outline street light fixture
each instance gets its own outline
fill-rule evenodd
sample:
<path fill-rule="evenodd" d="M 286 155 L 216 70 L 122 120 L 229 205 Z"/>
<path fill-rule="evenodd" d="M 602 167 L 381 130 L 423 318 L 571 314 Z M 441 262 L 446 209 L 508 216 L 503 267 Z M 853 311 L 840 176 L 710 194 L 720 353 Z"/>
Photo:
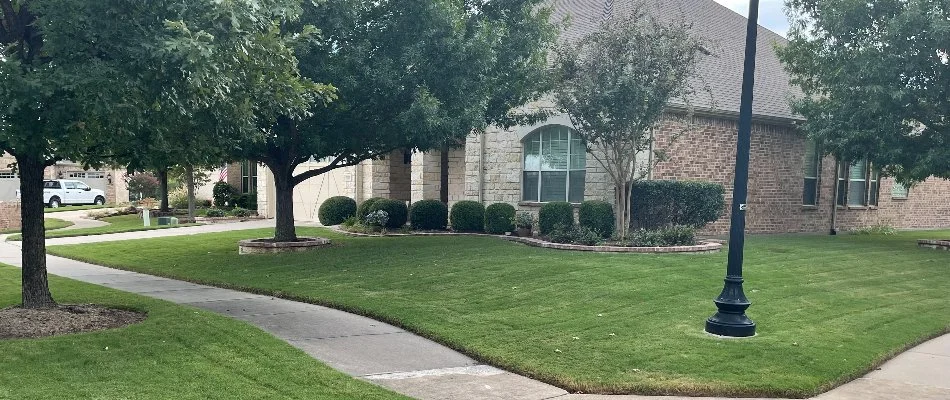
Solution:
<path fill-rule="evenodd" d="M 751 125 L 757 30 L 758 0 L 751 0 L 748 19 L 738 131 L 737 149 L 731 218 L 727 272 L 722 292 L 714 302 L 718 309 L 717 313 L 707 319 L 705 329 L 709 333 L 722 336 L 735 337 L 755 336 L 756 324 L 745 315 L 745 311 L 751 304 L 744 294 L 742 272 L 745 223 L 751 136 Z"/>

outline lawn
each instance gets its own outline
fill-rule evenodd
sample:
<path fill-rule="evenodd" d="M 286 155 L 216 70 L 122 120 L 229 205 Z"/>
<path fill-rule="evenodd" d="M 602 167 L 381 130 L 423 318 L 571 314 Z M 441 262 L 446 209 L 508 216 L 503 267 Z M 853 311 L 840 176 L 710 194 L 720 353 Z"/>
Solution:
<path fill-rule="evenodd" d="M 106 234 L 115 233 L 163 229 L 198 225 L 196 224 L 190 224 L 168 225 L 158 226 L 156 218 L 151 218 L 151 227 L 144 227 L 142 219 L 138 215 L 133 214 L 110 217 L 106 217 L 99 220 L 110 223 L 110 225 L 88 228 L 65 230 L 67 231 L 52 231 L 46 233 L 46 238 L 68 237 Z M 8 240 L 21 240 L 21 235 L 12 235 Z"/>
<path fill-rule="evenodd" d="M 50 276 L 50 284 L 55 297 L 62 303 L 94 303 L 146 311 L 149 317 L 143 323 L 113 330 L 35 339 L 0 340 L 0 352 L 3 366 L 0 370 L 0 399 L 264 399 L 402 398 L 385 390 L 337 372 L 280 340 L 246 323 L 200 310 L 58 277 Z M 0 308 L 19 303 L 19 269 L 0 264 Z"/>
<path fill-rule="evenodd" d="M 53 230 L 60 229 L 74 225 L 73 222 L 55 218 L 45 218 L 44 228 L 48 231 Z M 19 233 L 21 228 L 14 228 L 12 229 L 0 230 L 0 234 L 6 234 Z"/>
<path fill-rule="evenodd" d="M 44 210 L 45 213 L 52 213 L 70 211 L 89 210 L 105 208 L 114 208 L 114 205 L 72 205 L 68 206 L 62 206 L 55 208 L 46 207 Z"/>
<path fill-rule="evenodd" d="M 746 291 L 753 304 L 748 314 L 758 323 L 758 337 L 741 340 L 720 340 L 703 333 L 704 320 L 716 310 L 712 301 L 722 288 L 726 254 L 700 255 L 591 254 L 528 247 L 489 237 L 419 237 L 351 238 L 317 228 L 299 228 L 299 234 L 328 236 L 334 239 L 334 247 L 298 254 L 240 256 L 236 250 L 237 239 L 271 235 L 269 229 L 51 248 L 51 253 L 131 270 L 266 293 L 328 305 L 379 318 L 432 338 L 489 363 L 575 391 L 609 393 L 806 397 L 858 377 L 903 349 L 950 329 L 950 252 L 916 249 L 916 237 L 950 237 L 950 232 L 905 232 L 890 236 L 756 235 L 746 240 Z"/>

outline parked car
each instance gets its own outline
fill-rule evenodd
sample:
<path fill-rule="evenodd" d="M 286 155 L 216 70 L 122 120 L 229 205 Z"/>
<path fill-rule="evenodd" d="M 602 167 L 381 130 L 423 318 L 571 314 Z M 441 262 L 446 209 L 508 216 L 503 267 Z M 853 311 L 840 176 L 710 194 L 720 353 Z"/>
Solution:
<path fill-rule="evenodd" d="M 85 182 L 74 180 L 45 180 L 43 194 L 45 203 L 52 208 L 56 208 L 61 205 L 72 204 L 87 204 L 104 205 L 106 200 L 105 194 L 102 190 L 90 188 Z"/>

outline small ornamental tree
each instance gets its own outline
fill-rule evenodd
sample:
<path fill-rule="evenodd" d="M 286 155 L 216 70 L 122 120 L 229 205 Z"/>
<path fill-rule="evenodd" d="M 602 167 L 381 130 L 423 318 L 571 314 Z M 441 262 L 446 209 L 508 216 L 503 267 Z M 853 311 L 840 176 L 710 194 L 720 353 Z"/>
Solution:
<path fill-rule="evenodd" d="M 695 75 L 701 42 L 690 34 L 690 26 L 678 18 L 666 23 L 637 8 L 629 14 L 610 17 L 601 23 L 599 29 L 573 43 L 563 44 L 556 52 L 556 83 L 555 98 L 557 106 L 568 114 L 575 129 L 586 143 L 588 152 L 604 169 L 614 188 L 614 208 L 620 236 L 625 237 L 630 225 L 630 192 L 632 183 L 645 177 L 652 167 L 648 162 L 652 148 L 654 164 L 666 158 L 665 148 L 655 141 L 652 132 L 664 117 L 671 102 L 684 104 L 688 122 L 689 98 L 695 91 L 689 80 Z M 678 134 L 673 134 L 669 141 L 674 140 Z"/>

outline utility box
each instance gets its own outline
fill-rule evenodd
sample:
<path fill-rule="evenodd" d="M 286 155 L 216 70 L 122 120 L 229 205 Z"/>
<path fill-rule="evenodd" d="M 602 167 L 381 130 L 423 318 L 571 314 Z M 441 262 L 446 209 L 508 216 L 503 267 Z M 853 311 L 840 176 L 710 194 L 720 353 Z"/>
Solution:
<path fill-rule="evenodd" d="M 174 217 L 158 217 L 157 220 L 157 224 L 161 226 L 166 225 L 178 225 L 178 218 Z"/>

